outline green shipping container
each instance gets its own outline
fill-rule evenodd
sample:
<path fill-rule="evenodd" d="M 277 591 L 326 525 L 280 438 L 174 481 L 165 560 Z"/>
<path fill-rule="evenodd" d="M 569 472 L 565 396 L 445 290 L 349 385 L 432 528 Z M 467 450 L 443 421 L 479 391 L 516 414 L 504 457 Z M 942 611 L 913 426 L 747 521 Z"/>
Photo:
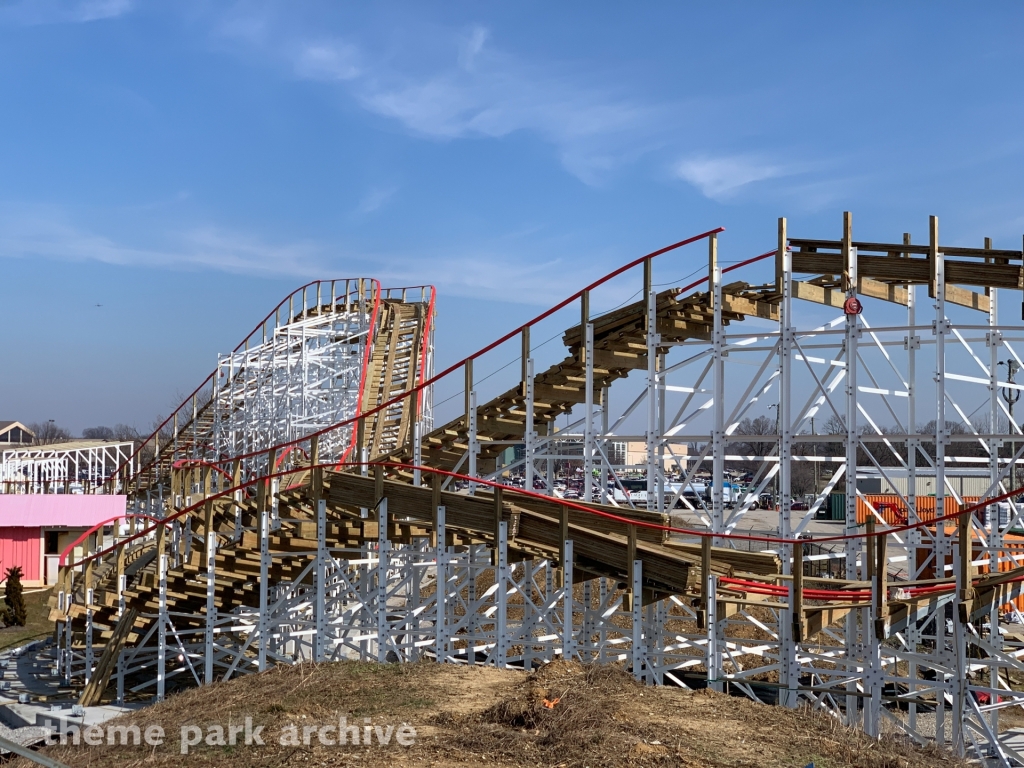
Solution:
<path fill-rule="evenodd" d="M 829 500 L 831 515 L 831 519 L 839 521 L 845 520 L 846 514 L 846 494 L 838 493 L 834 493 L 830 495 Z"/>

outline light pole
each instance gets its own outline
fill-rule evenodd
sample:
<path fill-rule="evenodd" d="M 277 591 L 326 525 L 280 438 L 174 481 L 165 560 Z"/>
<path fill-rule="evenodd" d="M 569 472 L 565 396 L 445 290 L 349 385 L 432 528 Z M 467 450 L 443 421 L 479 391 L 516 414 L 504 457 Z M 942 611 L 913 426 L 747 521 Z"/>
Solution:
<path fill-rule="evenodd" d="M 1016 424 L 1014 418 L 1014 406 L 1021 396 L 1021 390 L 1013 387 L 1004 387 L 1000 390 L 1003 398 L 1007 404 L 1010 420 L 1010 432 L 1011 436 L 1010 451 L 1011 460 L 1010 475 L 1010 488 L 1017 488 L 1016 480 L 1015 443 L 1013 436 L 1016 429 Z M 1022 367 L 1014 358 L 997 363 L 1007 367 L 1007 383 L 1013 385 L 1016 372 Z"/>

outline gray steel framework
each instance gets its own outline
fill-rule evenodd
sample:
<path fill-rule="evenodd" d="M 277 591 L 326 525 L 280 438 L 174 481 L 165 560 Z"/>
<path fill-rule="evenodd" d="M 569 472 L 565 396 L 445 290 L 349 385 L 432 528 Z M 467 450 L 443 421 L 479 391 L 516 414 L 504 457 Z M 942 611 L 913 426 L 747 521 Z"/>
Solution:
<path fill-rule="evenodd" d="M 1013 546 L 1022 511 L 1010 494 L 1007 515 L 990 512 L 929 526 L 913 480 L 917 467 L 926 466 L 936 475 L 935 517 L 968 505 L 944 479 L 946 466 L 969 461 L 989 467 L 989 500 L 1012 492 L 1012 469 L 1024 453 L 1024 441 L 997 392 L 1023 388 L 999 377 L 999 357 L 1020 361 L 1021 327 L 998 322 L 999 287 L 985 291 L 986 313 L 963 308 L 963 290 L 945 282 L 945 261 L 933 218 L 929 237 L 930 299 L 911 280 L 893 306 L 866 297 L 848 215 L 843 225 L 841 289 L 797 280 L 784 219 L 780 221 L 776 266 L 777 314 L 746 332 L 727 332 L 723 313 L 724 281 L 715 233 L 709 239 L 707 303 L 714 316 L 709 339 L 666 343 L 658 333 L 656 297 L 647 267 L 646 379 L 642 391 L 613 417 L 608 392 L 594 392 L 593 323 L 586 323 L 585 403 L 569 428 L 539 436 L 534 424 L 533 360 L 524 341 L 525 451 L 523 462 L 528 489 L 538 477 L 553 494 L 555 458 L 581 459 L 589 498 L 594 466 L 609 471 L 607 443 L 633 437 L 647 441 L 647 497 L 658 511 L 671 510 L 676 500 L 665 494 L 664 460 L 683 442 L 702 445 L 683 480 L 684 488 L 705 462 L 711 463 L 711 504 L 693 511 L 716 547 L 747 543 L 738 534 L 762 491 L 778 483 L 777 539 L 763 544 L 780 555 L 782 572 L 767 595 L 703 571 L 699 592 L 645 601 L 641 559 L 625 582 L 574 575 L 571 540 L 562 541 L 564 568 L 542 560 L 509 563 L 507 530 L 501 526 L 493 552 L 478 545 L 446 546 L 443 506 L 437 510 L 435 536 L 400 545 L 388 539 L 387 497 L 369 515 L 377 515 L 379 538 L 357 549 L 333 549 L 327 535 L 327 511 L 320 503 L 316 551 L 272 555 L 267 544 L 275 505 L 265 505 L 257 527 L 262 561 L 260 607 L 220 615 L 212 608 L 218 537 L 207 537 L 209 602 L 204 630 L 181 636 L 163 595 L 151 638 L 121 653 L 120 678 L 156 664 L 157 675 L 140 683 L 162 697 L 167 677 L 191 675 L 198 684 L 301 659 L 360 658 L 385 661 L 420 659 L 529 666 L 566 656 L 591 661 L 624 660 L 636 676 L 652 684 L 687 683 L 698 672 L 713 689 L 730 688 L 792 708 L 804 702 L 873 735 L 891 729 L 1006 766 L 1021 760 L 1000 734 L 999 713 L 1024 704 L 1024 694 L 1007 681 L 1024 673 L 1024 635 L 1000 620 L 1015 616 L 1024 547 Z M 806 596 L 804 535 L 831 490 L 846 490 L 845 589 L 870 596 L 845 602 Z M 911 529 L 895 527 L 856 485 L 858 461 L 885 476 L 887 466 L 901 467 L 912 479 L 903 502 Z M 794 468 L 823 458 L 798 446 L 841 443 L 844 455 L 829 458 L 835 470 L 808 510 L 793 511 Z M 797 301 L 829 292 L 864 301 L 865 310 L 810 324 L 802 323 Z M 474 494 L 488 479 L 477 472 L 476 390 L 469 386 L 466 454 L 460 466 Z M 722 493 L 728 461 L 758 462 L 752 491 L 728 507 Z M 777 407 L 777 435 L 740 435 L 739 424 L 768 404 Z M 298 578 L 269 584 L 270 560 L 280 556 L 309 561 Z M 90 674 L 90 658 L 72 646 L 69 631 L 62 670 L 70 678 Z M 775 446 L 764 455 L 729 454 L 729 446 L 753 438 Z M 840 425 L 833 435 L 808 434 L 809 420 L 816 417 Z M 890 565 L 909 575 L 906 583 L 889 582 Z M 957 456 L 968 443 L 981 447 L 979 456 Z M 857 525 L 858 502 L 869 510 L 867 525 Z M 622 434 L 641 421 L 643 434 Z M 170 669 L 168 652 L 181 660 Z"/>

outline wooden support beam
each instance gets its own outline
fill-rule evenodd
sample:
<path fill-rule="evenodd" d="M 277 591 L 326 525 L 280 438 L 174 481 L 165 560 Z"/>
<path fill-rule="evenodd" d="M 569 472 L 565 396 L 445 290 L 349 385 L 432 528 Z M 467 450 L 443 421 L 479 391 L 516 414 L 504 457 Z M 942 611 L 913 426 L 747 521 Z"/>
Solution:
<path fill-rule="evenodd" d="M 985 250 L 991 250 L 992 244 L 992 239 L 989 237 L 984 237 L 984 246 Z M 985 290 L 985 295 L 990 297 L 991 293 L 991 287 L 986 285 Z M 994 263 L 993 257 L 985 257 L 985 263 L 988 264 Z"/>
<path fill-rule="evenodd" d="M 852 240 L 852 212 L 846 211 L 843 216 L 842 257 L 843 262 L 842 277 L 842 290 L 847 293 L 854 287 L 851 283 L 851 275 L 856 272 L 855 266 L 853 262 L 855 258 L 853 253 Z"/>
<path fill-rule="evenodd" d="M 711 571 L 711 550 L 712 540 L 711 536 L 705 536 L 701 538 L 701 567 L 700 598 L 699 609 L 697 615 L 697 621 L 698 629 L 706 629 L 710 597 L 708 584 Z"/>
<path fill-rule="evenodd" d="M 525 398 L 528 379 L 528 361 L 531 355 L 530 325 L 522 329 L 521 336 L 521 395 Z"/>
<path fill-rule="evenodd" d="M 314 434 L 311 438 L 310 443 L 310 466 L 313 467 L 311 478 L 311 500 L 315 508 L 321 497 L 323 490 L 323 469 L 318 466 L 320 462 L 319 447 L 319 436 Z"/>
<path fill-rule="evenodd" d="M 625 571 L 627 576 L 626 582 L 627 586 L 626 599 L 628 603 L 625 610 L 633 610 L 633 601 L 643 597 L 634 594 L 632 576 L 634 563 L 637 558 L 637 548 L 636 525 L 629 525 L 627 536 L 627 548 L 626 567 Z"/>
<path fill-rule="evenodd" d="M 590 321 L 590 291 L 585 289 L 581 295 L 581 342 L 585 339 L 586 329 L 587 325 Z M 586 343 L 580 343 L 579 359 L 581 363 L 586 363 Z"/>
<path fill-rule="evenodd" d="M 439 521 L 438 517 L 439 513 L 438 510 L 441 505 L 441 499 L 442 477 L 439 473 L 433 473 L 431 477 L 431 504 L 432 526 L 430 536 L 430 547 L 436 547 L 439 545 L 438 534 Z"/>
<path fill-rule="evenodd" d="M 976 293 L 947 282 L 945 286 L 945 298 L 947 302 L 988 313 L 990 305 L 990 299 L 988 295 L 991 287 L 985 287 L 985 293 Z"/>
<path fill-rule="evenodd" d="M 875 635 L 877 640 L 885 640 L 888 636 L 887 597 L 887 536 L 884 532 L 878 537 L 875 547 L 876 560 L 874 569 L 876 582 L 875 597 Z"/>
<path fill-rule="evenodd" d="M 384 496 L 384 480 L 383 467 L 378 464 L 373 467 L 374 477 L 374 500 L 373 507 L 378 509 L 380 503 Z"/>
<path fill-rule="evenodd" d="M 793 297 L 840 309 L 842 308 L 846 298 L 843 292 L 804 281 L 794 281 L 792 285 Z M 865 277 L 859 277 L 857 294 L 864 296 L 875 298 L 906 306 L 908 302 L 908 293 L 906 289 L 895 285 L 890 285 Z"/>
<path fill-rule="evenodd" d="M 495 548 L 497 548 L 499 539 L 500 525 L 502 521 L 503 511 L 503 490 L 500 485 L 493 488 L 494 510 L 493 532 Z"/>
<path fill-rule="evenodd" d="M 875 576 L 876 558 L 875 554 L 876 538 L 874 535 L 875 529 L 875 519 L 873 514 L 869 512 L 865 524 L 866 537 L 865 542 L 864 565 L 866 580 L 870 582 L 874 580 Z"/>
<path fill-rule="evenodd" d="M 708 238 L 708 287 L 707 308 L 710 313 L 714 313 L 714 298 L 716 291 L 715 281 L 718 262 L 717 235 L 713 234 Z"/>
<path fill-rule="evenodd" d="M 937 290 L 937 263 L 939 250 L 938 229 L 938 217 L 933 215 L 929 217 L 929 239 L 928 262 L 929 275 L 928 278 L 928 294 L 930 298 L 935 298 Z"/>
<path fill-rule="evenodd" d="M 958 549 L 960 564 L 960 583 L 962 588 L 959 597 L 962 602 L 969 602 L 974 596 L 974 590 L 972 584 L 974 570 L 971 564 L 973 549 L 972 545 L 973 541 L 972 537 L 971 514 L 961 514 L 957 521 L 958 537 Z"/>
<path fill-rule="evenodd" d="M 650 258 L 645 258 L 643 264 L 643 326 L 645 333 L 649 331 L 649 321 L 647 309 L 649 305 L 650 297 L 653 287 L 653 260 Z"/>
<path fill-rule="evenodd" d="M 787 231 L 787 219 L 781 216 L 778 220 L 778 243 L 775 258 L 775 289 L 776 293 L 782 294 L 783 290 L 783 262 L 785 251 L 788 246 Z"/>
<path fill-rule="evenodd" d="M 467 359 L 464 365 L 464 403 L 465 425 L 466 429 L 469 429 L 471 406 L 471 394 L 474 385 L 473 380 L 473 359 Z"/>
<path fill-rule="evenodd" d="M 792 607 L 793 635 L 794 641 L 798 642 L 803 640 L 805 636 L 805 630 L 803 610 L 804 570 L 803 562 L 804 552 L 804 545 L 801 540 L 793 546 L 793 561 L 792 565 L 793 585 L 793 603 Z"/>
<path fill-rule="evenodd" d="M 210 538 L 215 536 L 214 525 L 214 499 L 207 497 L 204 506 L 203 534 L 204 546 L 201 555 L 201 562 L 204 569 L 207 567 L 209 554 L 209 546 Z"/>

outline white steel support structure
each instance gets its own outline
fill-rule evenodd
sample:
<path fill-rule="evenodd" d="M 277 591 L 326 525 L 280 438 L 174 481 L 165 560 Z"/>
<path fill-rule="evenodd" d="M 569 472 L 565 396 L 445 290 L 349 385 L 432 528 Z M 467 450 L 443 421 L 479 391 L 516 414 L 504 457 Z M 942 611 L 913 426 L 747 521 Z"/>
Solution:
<path fill-rule="evenodd" d="M 506 465 L 490 469 L 495 421 L 519 415 L 526 489 L 554 494 L 554 462 L 577 463 L 584 499 L 609 498 L 607 482 L 622 484 L 608 450 L 612 440 L 640 443 L 646 499 L 618 504 L 620 515 L 671 515 L 673 545 L 687 546 L 700 576 L 677 595 L 653 588 L 655 574 L 633 536 L 615 563 L 589 562 L 566 517 L 545 545 L 565 554 L 547 561 L 519 546 L 499 497 L 495 522 L 471 533 L 453 528 L 445 506 L 432 501 L 432 534 L 391 535 L 407 521 L 389 514 L 386 491 L 358 522 L 335 517 L 337 498 L 298 509 L 317 537 L 309 552 L 278 552 L 268 545 L 277 509 L 290 495 L 270 485 L 254 511 L 248 496 L 236 497 L 253 529 L 203 539 L 208 586 L 226 547 L 257 538 L 261 581 L 255 600 L 222 612 L 207 598 L 203 620 L 176 615 L 163 601 L 153 631 L 121 659 L 126 690 L 164 692 L 170 679 L 209 681 L 304 659 L 417 660 L 530 668 L 557 658 L 623 663 L 645 683 L 711 687 L 790 707 L 806 705 L 876 735 L 893 729 L 1007 766 L 1016 758 L 998 726 L 999 710 L 1024 706 L 1024 695 L 1010 687 L 1007 675 L 1024 675 L 1024 635 L 1005 619 L 1019 616 L 1024 546 L 1013 488 L 1011 441 L 1020 433 L 999 393 L 1022 388 L 999 371 L 1000 361 L 1020 363 L 1021 327 L 1000 324 L 996 289 L 976 294 L 956 259 L 985 257 L 996 272 L 1024 268 L 1024 254 L 939 246 L 937 220 L 930 221 L 928 246 L 855 242 L 848 213 L 838 241 L 799 240 L 779 220 L 773 282 L 757 284 L 763 272 L 734 281 L 720 265 L 717 233 L 709 233 L 707 281 L 683 318 L 665 319 L 663 307 L 676 299 L 654 290 L 652 257 L 645 258 L 642 297 L 619 345 L 635 382 L 624 407 L 608 386 L 613 355 L 586 292 L 570 368 L 574 401 L 553 408 L 554 384 L 536 381 L 535 350 L 524 332 L 521 389 L 509 389 L 499 418 L 467 361 L 464 422 L 456 420 L 458 477 L 483 504 Z M 300 436 L 317 423 L 317 408 L 351 408 L 349 394 L 311 394 L 301 388 L 318 377 L 355 379 L 342 348 L 321 355 L 317 333 L 304 326 L 268 334 L 228 364 L 215 402 L 249 402 L 279 436 L 260 444 L 262 468 L 275 465 L 274 441 Z M 171 555 L 160 570 L 179 568 L 200 540 L 185 523 L 167 534 Z M 61 672 L 80 680 L 94 662 L 67 632 Z M 254 445 L 248 407 L 226 407 L 217 424 Z M 961 467 L 978 467 L 989 487 L 968 492 L 953 482 Z M 777 562 L 777 571 L 737 577 L 723 562 Z M 371 529 L 359 545 L 332 542 L 331 530 Z M 673 486 L 665 465 L 691 446 L 684 473 Z M 433 447 L 417 429 L 412 456 L 429 464 Z M 332 458 L 351 437 L 340 432 L 320 446 Z M 915 269 L 929 263 L 929 312 Z M 705 497 L 688 491 L 710 461 Z M 976 509 L 961 526 L 935 517 Z M 68 582 L 68 599 L 78 601 L 80 573 Z M 296 370 L 321 371 L 308 380 L 288 378 Z M 554 431 L 552 414 L 567 415 L 565 429 Z M 156 658 L 157 680 L 139 680 Z M 503 491 L 505 504 L 516 507 L 515 489 Z M 432 477 L 408 471 L 416 486 Z M 307 422 L 294 416 L 312 401 Z"/>
<path fill-rule="evenodd" d="M 112 441 L 76 440 L 46 445 L 2 449 L 0 453 L 0 494 L 80 493 L 122 492 L 119 487 L 110 488 L 103 483 L 119 467 L 131 461 L 134 444 L 130 441 Z"/>

